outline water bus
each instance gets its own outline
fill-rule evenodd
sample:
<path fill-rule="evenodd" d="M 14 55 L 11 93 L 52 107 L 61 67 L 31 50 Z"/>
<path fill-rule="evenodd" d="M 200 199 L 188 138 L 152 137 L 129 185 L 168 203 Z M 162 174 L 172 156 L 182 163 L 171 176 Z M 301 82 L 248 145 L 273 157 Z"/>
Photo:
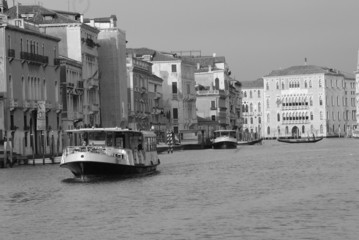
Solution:
<path fill-rule="evenodd" d="M 157 167 L 161 163 L 157 156 L 156 143 L 156 134 L 150 131 L 137 131 L 128 129 L 114 128 L 84 128 L 66 131 L 69 137 L 71 146 L 65 148 L 61 160 L 60 167 L 67 168 L 77 177 L 94 176 L 100 176 L 113 175 L 117 176 L 139 174 L 147 174 L 155 172 Z M 73 144 L 74 141 L 79 144 Z"/>
<path fill-rule="evenodd" d="M 216 131 L 214 131 L 214 138 L 212 141 L 212 147 L 215 149 L 232 149 L 237 148 L 236 130 L 218 130 Z"/>

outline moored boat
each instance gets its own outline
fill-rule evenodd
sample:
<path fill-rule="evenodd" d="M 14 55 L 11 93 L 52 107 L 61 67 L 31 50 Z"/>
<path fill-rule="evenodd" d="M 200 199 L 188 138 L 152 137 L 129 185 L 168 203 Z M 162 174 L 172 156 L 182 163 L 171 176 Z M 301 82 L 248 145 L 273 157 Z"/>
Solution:
<path fill-rule="evenodd" d="M 258 139 L 247 141 L 239 141 L 238 140 L 237 145 L 249 145 L 262 144 L 262 140 L 264 139 L 260 138 Z"/>
<path fill-rule="evenodd" d="M 212 147 L 215 149 L 232 149 L 237 148 L 236 131 L 232 130 L 218 130 L 214 132 L 214 138 L 212 141 Z"/>
<path fill-rule="evenodd" d="M 316 137 L 318 138 L 312 137 L 314 138 L 302 138 L 292 139 L 288 139 L 278 138 L 277 141 L 285 143 L 315 143 L 322 140 L 324 138 L 322 137 Z"/>
<path fill-rule="evenodd" d="M 138 174 L 147 174 L 155 172 L 157 167 L 161 163 L 157 156 L 156 143 L 156 136 L 153 132 L 147 131 L 136 131 L 127 129 L 115 128 L 82 128 L 84 129 L 67 130 L 70 140 L 75 143 L 65 149 L 61 159 L 60 167 L 68 168 L 76 177 L 95 176 L 108 176 L 106 175 L 118 176 Z"/>

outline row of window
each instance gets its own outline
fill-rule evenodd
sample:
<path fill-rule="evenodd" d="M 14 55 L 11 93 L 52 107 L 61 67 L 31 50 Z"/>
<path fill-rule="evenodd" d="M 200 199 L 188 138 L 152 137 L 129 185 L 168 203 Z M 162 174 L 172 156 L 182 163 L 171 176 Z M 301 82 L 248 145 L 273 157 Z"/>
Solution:
<path fill-rule="evenodd" d="M 261 98 L 261 91 L 259 90 L 257 90 L 257 97 L 260 98 Z M 242 93 L 244 98 L 247 98 L 247 91 L 243 91 Z M 249 98 L 253 98 L 253 94 L 251 89 L 249 92 Z"/>
<path fill-rule="evenodd" d="M 282 119 L 280 113 L 277 113 L 277 122 L 284 121 L 300 120 L 299 121 L 309 120 L 308 112 L 296 112 L 294 113 L 288 112 L 286 113 L 282 113 Z M 340 121 L 341 119 L 341 114 L 344 121 L 348 121 L 349 119 L 349 110 L 347 110 L 342 113 L 338 111 L 337 114 L 337 120 Z M 352 109 L 351 115 L 353 121 L 356 121 L 356 111 Z M 323 120 L 323 112 L 321 111 L 320 110 L 319 115 L 320 120 Z M 314 117 L 313 112 L 310 112 L 310 120 L 314 120 Z M 332 120 L 336 120 L 335 112 L 332 112 Z M 268 112 L 267 117 L 267 123 L 271 122 L 270 121 L 270 115 Z M 325 119 L 329 120 L 329 111 L 327 111 L 327 118 Z"/>
<path fill-rule="evenodd" d="M 37 41 L 29 39 L 26 40 L 26 43 L 21 37 L 20 42 L 20 52 L 25 52 L 25 49 L 27 53 L 28 53 L 40 55 L 40 54 L 44 56 L 45 54 L 45 45 L 43 42 L 42 44 Z M 9 49 L 12 49 L 12 42 L 11 37 L 12 36 L 8 35 L 8 45 Z M 57 48 L 55 47 L 53 48 L 54 58 L 58 57 L 57 56 Z M 25 47 L 24 49 L 24 45 L 25 43 Z M 39 47 L 41 48 L 39 51 Z"/>
<path fill-rule="evenodd" d="M 283 107 L 288 106 L 308 106 L 308 104 L 307 97 L 293 97 L 291 98 L 283 98 L 281 101 L 280 98 L 277 98 L 277 107 L 281 107 L 280 106 L 281 103 Z M 342 96 L 342 100 L 343 106 L 348 106 L 348 98 Z M 336 105 L 340 107 L 340 98 L 341 97 L 337 96 L 336 101 Z M 351 106 L 355 108 L 355 98 L 351 98 Z M 266 103 L 267 108 L 270 108 L 270 100 L 271 99 L 267 98 Z M 309 106 L 313 106 L 313 99 L 311 96 L 309 99 Z M 323 100 L 321 96 L 319 96 L 319 105 L 322 106 L 323 104 Z M 331 102 L 332 106 L 335 106 L 334 96 L 331 96 Z M 326 98 L 327 105 L 328 106 L 329 106 L 328 101 Z M 325 97 L 327 98 L 328 96 Z"/>
<path fill-rule="evenodd" d="M 346 83 L 343 79 L 343 81 L 341 80 L 335 79 L 335 84 L 333 84 L 333 79 L 330 79 L 330 87 L 335 87 L 339 88 L 340 85 L 342 85 L 342 88 L 345 89 L 347 88 Z M 292 80 L 294 81 L 289 81 L 287 88 L 291 89 L 295 88 L 299 88 L 301 87 L 301 84 L 299 80 Z M 312 82 L 310 79 L 307 83 L 307 80 L 304 80 L 304 85 L 302 85 L 303 88 L 312 88 Z M 286 89 L 286 85 L 284 81 L 282 81 L 281 84 L 281 88 L 282 90 Z M 319 79 L 318 84 L 319 88 L 322 88 L 323 86 L 322 79 Z M 279 90 L 280 88 L 280 84 L 278 80 L 276 83 L 276 89 Z M 355 82 L 351 82 L 350 85 L 350 86 L 353 90 L 355 87 Z M 268 81 L 266 84 L 266 90 L 270 90 Z M 327 85 L 326 83 L 326 87 L 328 87 Z"/>
<path fill-rule="evenodd" d="M 27 81 L 28 82 L 26 82 L 24 77 L 21 78 L 22 89 L 22 93 L 23 99 L 34 100 L 47 100 L 47 84 L 45 78 L 41 81 L 39 77 L 29 76 L 28 75 Z M 14 80 L 10 74 L 9 76 L 9 95 L 11 99 L 14 98 Z M 58 102 L 59 98 L 59 93 L 58 84 L 56 80 L 55 83 L 55 101 Z"/>

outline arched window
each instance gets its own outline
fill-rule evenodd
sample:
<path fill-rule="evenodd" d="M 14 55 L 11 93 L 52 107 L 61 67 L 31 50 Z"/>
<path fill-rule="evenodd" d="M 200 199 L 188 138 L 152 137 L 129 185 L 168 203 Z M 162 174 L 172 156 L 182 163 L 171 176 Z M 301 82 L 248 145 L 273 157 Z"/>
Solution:
<path fill-rule="evenodd" d="M 278 137 L 280 134 L 280 127 L 278 125 L 277 129 L 278 133 Z"/>
<path fill-rule="evenodd" d="M 277 121 L 280 122 L 280 113 L 277 113 Z"/>
<path fill-rule="evenodd" d="M 248 112 L 248 105 L 246 103 L 246 111 L 244 112 Z"/>
<path fill-rule="evenodd" d="M 323 120 L 323 113 L 324 112 L 320 111 L 320 120 Z"/>
<path fill-rule="evenodd" d="M 258 106 L 258 112 L 261 112 L 261 103 L 259 101 Z"/>
<path fill-rule="evenodd" d="M 311 112 L 310 115 L 310 120 L 313 120 L 314 116 L 313 118 L 313 112 Z"/>
<path fill-rule="evenodd" d="M 245 90 L 244 92 L 244 96 L 246 99 L 247 95 L 247 92 Z"/>
<path fill-rule="evenodd" d="M 313 101 L 311 96 L 310 99 L 310 106 L 313 106 Z"/>
<path fill-rule="evenodd" d="M 242 112 L 245 112 L 245 106 L 246 105 L 242 104 Z"/>
<path fill-rule="evenodd" d="M 320 128 L 320 133 L 323 134 L 323 125 L 321 123 Z"/>
<path fill-rule="evenodd" d="M 288 135 L 289 133 L 289 129 L 287 125 L 285 129 L 285 134 Z"/>
<path fill-rule="evenodd" d="M 250 113 L 254 112 L 253 111 L 253 105 L 254 104 L 250 103 Z"/>
<path fill-rule="evenodd" d="M 267 81 L 266 86 L 266 90 L 269 90 L 269 83 Z"/>
<path fill-rule="evenodd" d="M 302 129 L 302 134 L 306 133 L 305 132 L 305 126 L 303 124 Z"/>
<path fill-rule="evenodd" d="M 270 114 L 267 114 L 267 123 L 271 122 L 270 121 Z"/>
<path fill-rule="evenodd" d="M 261 124 L 261 117 L 258 117 L 258 123 Z"/>
<path fill-rule="evenodd" d="M 276 89 L 279 90 L 279 82 L 277 80 L 276 85 Z"/>
<path fill-rule="evenodd" d="M 309 88 L 312 88 L 312 83 L 310 79 L 309 82 Z"/>
<path fill-rule="evenodd" d="M 283 113 L 282 116 L 282 121 L 285 121 L 286 120 L 285 115 L 285 113 Z"/>
<path fill-rule="evenodd" d="M 251 117 L 250 120 L 250 124 L 253 124 L 253 117 Z"/>
<path fill-rule="evenodd" d="M 261 96 L 261 93 L 259 89 L 258 91 L 258 98 L 262 97 Z"/>
<path fill-rule="evenodd" d="M 282 89 L 285 89 L 285 86 L 283 81 L 282 84 Z"/>
<path fill-rule="evenodd" d="M 268 125 L 267 130 L 267 134 L 270 135 L 270 127 Z"/>
<path fill-rule="evenodd" d="M 249 98 L 252 98 L 252 91 L 250 91 L 249 94 Z"/>
<path fill-rule="evenodd" d="M 305 88 L 309 87 L 307 85 L 307 81 L 305 80 L 304 84 L 304 88 Z"/>

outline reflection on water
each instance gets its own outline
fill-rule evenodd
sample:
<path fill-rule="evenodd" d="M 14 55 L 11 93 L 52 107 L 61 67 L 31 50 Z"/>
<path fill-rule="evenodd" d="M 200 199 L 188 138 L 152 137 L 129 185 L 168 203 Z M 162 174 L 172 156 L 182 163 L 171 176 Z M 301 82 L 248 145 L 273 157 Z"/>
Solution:
<path fill-rule="evenodd" d="M 160 155 L 161 163 L 156 174 L 140 177 L 120 178 L 104 177 L 81 180 L 72 177 L 71 172 L 56 165 L 22 166 L 0 170 L 0 223 L 2 227 L 1 239 L 75 239 L 112 239 L 336 239 L 358 239 L 359 206 L 358 141 L 353 139 L 325 139 L 315 144 L 288 145 L 274 141 L 266 141 L 260 146 L 243 146 L 234 150 L 193 150 Z"/>

